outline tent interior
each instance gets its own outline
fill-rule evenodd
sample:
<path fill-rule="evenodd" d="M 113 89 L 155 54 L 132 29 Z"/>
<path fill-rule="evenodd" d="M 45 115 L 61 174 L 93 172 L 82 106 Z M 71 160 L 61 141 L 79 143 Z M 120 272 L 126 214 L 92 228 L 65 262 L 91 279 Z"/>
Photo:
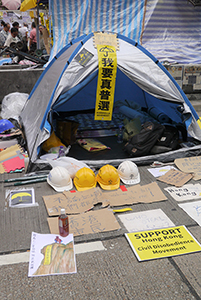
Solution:
<path fill-rule="evenodd" d="M 75 122 L 79 124 L 75 134 L 77 139 L 88 138 L 92 138 L 98 140 L 109 148 L 100 151 L 90 152 L 85 150 L 76 142 L 72 143 L 70 150 L 68 155 L 80 160 L 89 161 L 94 161 L 98 160 L 111 162 L 115 165 L 114 160 L 125 159 L 130 156 L 124 150 L 124 146 L 127 142 L 119 143 L 117 136 L 119 126 L 124 126 L 126 120 L 130 121 L 132 120 L 136 121 L 140 120 L 141 125 L 148 121 L 157 122 L 164 124 L 179 125 L 180 133 L 180 140 L 178 145 L 175 150 L 182 149 L 184 146 L 186 150 L 187 145 L 200 145 L 199 141 L 189 136 L 182 135 L 186 128 L 185 122 L 190 116 L 186 116 L 182 114 L 182 106 L 180 102 L 170 101 L 166 101 L 159 99 L 144 91 L 121 71 L 118 68 L 117 72 L 114 99 L 114 107 L 111 121 L 95 121 L 94 119 L 98 71 L 92 80 L 82 87 L 75 86 L 72 90 L 62 93 L 55 102 L 52 108 L 52 122 L 54 130 L 64 143 L 66 142 L 62 138 L 64 134 L 58 131 L 58 122 Z M 147 162 L 148 156 L 143 159 L 134 158 L 138 164 Z M 161 157 L 163 161 L 168 160 L 167 155 Z M 167 148 L 165 152 L 171 150 Z"/>

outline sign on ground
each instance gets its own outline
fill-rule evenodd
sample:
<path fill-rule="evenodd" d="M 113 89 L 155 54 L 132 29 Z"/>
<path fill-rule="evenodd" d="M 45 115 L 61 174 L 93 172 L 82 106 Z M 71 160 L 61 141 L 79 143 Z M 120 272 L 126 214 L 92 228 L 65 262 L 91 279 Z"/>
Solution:
<path fill-rule="evenodd" d="M 185 254 L 201 251 L 201 246 L 199 243 L 192 235 L 185 226 L 179 226 L 177 227 L 173 227 L 165 228 L 154 230 L 143 231 L 125 234 L 128 241 L 138 260 L 141 261 L 161 258 L 180 255 Z"/>

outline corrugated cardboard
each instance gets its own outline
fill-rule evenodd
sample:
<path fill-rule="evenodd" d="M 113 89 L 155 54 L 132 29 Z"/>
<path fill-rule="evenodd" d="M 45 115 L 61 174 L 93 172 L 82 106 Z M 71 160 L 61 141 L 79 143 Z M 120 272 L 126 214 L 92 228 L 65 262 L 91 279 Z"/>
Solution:
<path fill-rule="evenodd" d="M 105 209 L 95 210 L 97 211 L 92 211 L 82 214 L 74 215 L 70 215 L 69 218 L 69 232 L 74 234 L 74 236 L 78 236 L 86 234 L 91 234 L 95 233 L 111 231 L 120 229 L 121 228 L 112 211 L 111 211 L 106 208 Z M 53 217 L 51 218 L 47 218 L 50 231 L 53 234 L 59 234 L 58 221 L 58 217 Z"/>
<path fill-rule="evenodd" d="M 186 173 L 193 173 L 193 178 L 194 180 L 198 180 L 201 179 L 201 156 L 196 156 L 192 157 L 184 158 L 175 159 L 174 163 L 180 170 Z"/>
<path fill-rule="evenodd" d="M 60 213 L 61 208 L 65 208 L 67 214 L 76 214 L 85 212 L 91 209 L 96 204 L 99 202 L 102 202 L 101 196 L 102 194 L 101 190 L 98 188 L 94 188 L 85 191 L 79 192 L 77 191 L 73 193 L 71 192 L 58 193 L 58 194 L 47 196 L 43 196 L 43 199 L 45 203 L 47 211 L 49 216 L 53 216 L 61 214 Z"/>
<path fill-rule="evenodd" d="M 172 169 L 169 171 L 164 175 L 157 178 L 157 180 L 159 180 L 161 181 L 177 187 L 181 187 L 182 186 L 191 179 L 194 177 L 190 174 L 182 172 L 177 170 Z"/>
<path fill-rule="evenodd" d="M 166 200 L 167 199 L 166 197 L 161 190 L 156 182 L 154 182 L 149 184 L 142 186 L 138 184 L 131 187 L 127 188 L 127 191 L 123 192 L 123 191 L 119 189 L 108 193 L 104 193 L 102 197 L 105 203 L 107 200 L 109 204 L 110 202 L 110 206 L 116 206 L 129 205 L 137 203 L 149 203 Z"/>
<path fill-rule="evenodd" d="M 112 191 L 102 191 L 98 188 L 94 188 L 86 191 L 70 193 L 70 192 L 59 193 L 55 195 L 47 196 L 42 196 L 45 203 L 47 210 L 49 216 L 59 216 L 61 208 L 65 208 L 67 214 L 76 214 L 85 212 L 91 209 L 94 205 L 101 202 L 103 207 L 110 205 L 111 207 L 116 206 L 130 205 L 136 203 L 149 203 L 166 200 L 167 199 L 161 190 L 156 182 L 154 182 L 143 186 L 139 185 L 139 184 L 128 188 L 123 191 L 119 189 Z"/>

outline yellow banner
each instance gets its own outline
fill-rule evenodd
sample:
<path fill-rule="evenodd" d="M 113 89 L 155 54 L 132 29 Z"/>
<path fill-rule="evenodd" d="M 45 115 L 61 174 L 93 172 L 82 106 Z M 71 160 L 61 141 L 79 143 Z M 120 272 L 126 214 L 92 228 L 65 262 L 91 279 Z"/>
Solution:
<path fill-rule="evenodd" d="M 51 263 L 52 249 L 52 243 L 51 245 L 47 245 L 46 249 L 45 254 L 43 265 L 49 265 Z"/>
<path fill-rule="evenodd" d="M 201 251 L 201 245 L 198 243 L 185 226 L 180 226 L 178 227 L 164 228 L 162 229 L 137 232 L 125 234 L 128 241 L 138 260 L 141 261 L 154 259 L 167 257 L 196 252 Z"/>
<path fill-rule="evenodd" d="M 112 46 L 101 45 L 97 45 L 99 70 L 98 77 L 96 97 L 95 114 L 94 120 L 104 120 L 108 121 L 112 120 L 113 107 L 115 87 L 116 80 L 117 62 L 116 49 Z"/>
<path fill-rule="evenodd" d="M 49 19 L 46 19 L 45 21 L 46 27 L 48 31 L 49 35 L 50 34 L 49 27 Z"/>
<path fill-rule="evenodd" d="M 40 13 L 39 16 L 40 14 L 41 25 L 45 26 L 44 19 L 44 13 Z"/>

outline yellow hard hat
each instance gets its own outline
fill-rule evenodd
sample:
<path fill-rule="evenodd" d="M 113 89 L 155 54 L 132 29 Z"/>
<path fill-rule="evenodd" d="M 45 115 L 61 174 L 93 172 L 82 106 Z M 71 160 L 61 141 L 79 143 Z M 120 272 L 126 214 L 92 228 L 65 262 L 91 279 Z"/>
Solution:
<path fill-rule="evenodd" d="M 99 171 L 97 175 L 97 181 L 104 190 L 114 190 L 119 188 L 120 182 L 120 178 L 117 169 L 111 165 L 107 164 L 108 165 L 103 166 Z"/>
<path fill-rule="evenodd" d="M 84 167 L 80 169 L 76 172 L 74 179 L 74 184 L 76 188 L 78 191 L 82 191 L 96 187 L 96 179 L 95 174 L 90 168 Z"/>

